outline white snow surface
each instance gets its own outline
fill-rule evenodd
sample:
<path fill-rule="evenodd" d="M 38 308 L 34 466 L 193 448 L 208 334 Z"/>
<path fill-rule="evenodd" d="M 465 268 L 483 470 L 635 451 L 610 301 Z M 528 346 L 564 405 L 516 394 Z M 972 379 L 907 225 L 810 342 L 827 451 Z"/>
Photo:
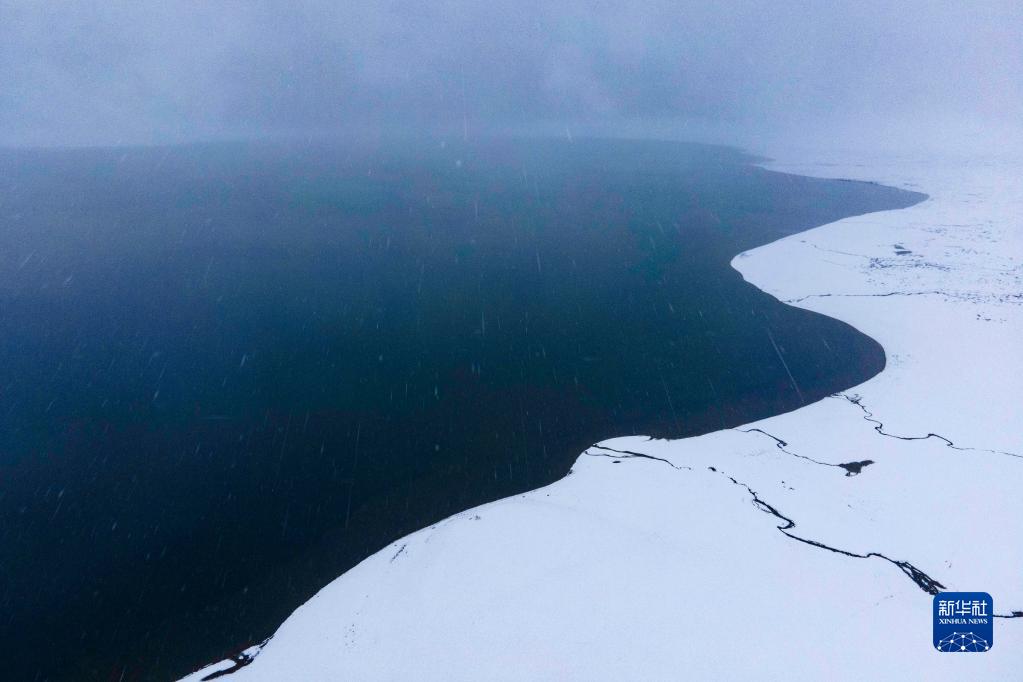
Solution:
<path fill-rule="evenodd" d="M 747 426 L 669 442 L 630 437 L 608 440 L 583 452 L 566 478 L 542 489 L 466 511 L 396 542 L 335 580 L 290 616 L 251 664 L 222 679 L 240 682 L 375 680 L 641 680 L 718 679 L 809 680 L 950 679 L 1011 680 L 1023 677 L 1023 618 L 997 618 L 991 651 L 973 654 L 938 653 L 931 644 L 931 596 L 897 562 L 906 562 L 950 590 L 990 592 L 998 615 L 1023 610 L 1023 410 L 1023 159 L 842 155 L 822 161 L 818 153 L 814 163 L 770 163 L 781 172 L 870 180 L 925 192 L 932 198 L 908 209 L 850 217 L 736 256 L 732 263 L 748 281 L 783 301 L 846 321 L 883 344 L 889 361 L 882 374 L 839 395 Z M 873 459 L 858 476 L 834 465 Z M 191 682 L 227 666 L 223 661 L 185 678 Z"/>

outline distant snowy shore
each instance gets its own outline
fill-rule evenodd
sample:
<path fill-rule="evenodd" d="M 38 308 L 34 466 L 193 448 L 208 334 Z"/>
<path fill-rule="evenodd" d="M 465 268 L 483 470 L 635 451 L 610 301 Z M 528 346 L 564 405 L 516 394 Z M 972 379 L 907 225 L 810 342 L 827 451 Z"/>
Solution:
<path fill-rule="evenodd" d="M 193 682 L 229 673 L 233 681 L 435 680 L 920 679 L 1015 679 L 1023 668 L 1023 616 L 1023 557 L 1023 516 L 1018 509 L 1023 467 L 1023 159 L 844 155 L 832 163 L 815 153 L 813 163 L 771 162 L 772 169 L 806 175 L 871 180 L 928 193 L 932 198 L 911 208 L 849 218 L 737 255 L 732 264 L 750 282 L 785 302 L 846 321 L 880 342 L 887 352 L 887 369 L 864 384 L 798 410 L 734 429 L 671 442 L 622 437 L 594 445 L 580 456 L 569 476 L 545 488 L 466 511 L 394 543 L 335 580 L 288 618 L 265 647 L 250 649 L 242 662 L 220 661 L 184 679 Z M 939 589 L 991 592 L 998 617 L 990 652 L 960 655 L 937 653 L 931 645 L 931 594 Z"/>

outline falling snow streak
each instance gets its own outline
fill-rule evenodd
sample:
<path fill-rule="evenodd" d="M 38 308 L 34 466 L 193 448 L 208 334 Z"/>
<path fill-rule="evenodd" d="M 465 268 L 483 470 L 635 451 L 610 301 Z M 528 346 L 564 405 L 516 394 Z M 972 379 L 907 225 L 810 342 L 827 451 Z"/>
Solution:
<path fill-rule="evenodd" d="M 772 347 L 779 360 L 784 368 L 786 373 L 793 388 L 799 397 L 800 403 L 805 404 L 805 400 L 801 391 L 788 365 L 771 332 L 770 328 L 765 328 Z"/>

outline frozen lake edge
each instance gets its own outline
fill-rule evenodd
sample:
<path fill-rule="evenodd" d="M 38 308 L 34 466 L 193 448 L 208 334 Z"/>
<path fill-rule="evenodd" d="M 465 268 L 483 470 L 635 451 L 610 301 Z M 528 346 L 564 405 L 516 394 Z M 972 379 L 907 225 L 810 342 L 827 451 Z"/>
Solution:
<path fill-rule="evenodd" d="M 1023 619 L 998 619 L 993 649 L 979 657 L 944 656 L 930 647 L 930 592 L 940 587 L 991 592 L 999 615 L 1023 610 L 1023 549 L 1005 545 L 1006 538 L 1023 537 L 1023 520 L 1013 517 L 1014 494 L 1023 482 L 1023 438 L 1013 401 L 1020 393 L 1023 261 L 1018 221 L 1023 209 L 1017 161 L 847 157 L 830 164 L 770 164 L 786 172 L 870 180 L 926 192 L 932 199 L 907 209 L 854 217 L 810 230 L 739 255 L 732 264 L 747 280 L 781 300 L 846 321 L 883 344 L 889 357 L 885 371 L 858 387 L 798 410 L 742 427 L 671 442 L 619 437 L 583 452 L 570 476 L 548 487 L 466 511 L 394 543 L 334 581 L 292 615 L 253 662 L 230 676 L 240 680 L 432 679 L 658 679 L 761 676 L 812 679 L 1011 677 L 1023 658 Z M 222 661 L 185 678 L 194 681 L 236 666 Z M 857 473 L 842 465 L 867 463 Z"/>

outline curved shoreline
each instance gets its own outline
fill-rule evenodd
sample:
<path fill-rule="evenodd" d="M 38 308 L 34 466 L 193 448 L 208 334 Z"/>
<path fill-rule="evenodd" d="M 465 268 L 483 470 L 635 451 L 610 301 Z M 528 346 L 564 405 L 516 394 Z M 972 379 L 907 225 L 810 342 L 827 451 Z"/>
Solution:
<path fill-rule="evenodd" d="M 682 438 L 788 411 L 870 376 L 885 364 L 881 345 L 838 320 L 781 304 L 744 280 L 728 263 L 740 251 L 853 213 L 904 206 L 918 197 L 869 184 L 822 181 L 765 171 L 736 151 L 675 143 L 581 140 L 494 140 L 442 148 L 389 143 L 341 158 L 347 147 L 207 146 L 145 150 L 99 150 L 1 155 L 13 178 L 76 186 L 52 206 L 21 193 L 26 238 L 9 245 L 24 254 L 7 315 L 8 437 L 16 467 L 2 511 L 12 520 L 10 629 L 14 675 L 95 676 L 109 670 L 166 679 L 267 636 L 324 585 L 390 542 L 468 508 L 538 488 L 564 476 L 588 444 L 625 433 Z M 117 207 L 130 196 L 152 220 L 145 240 L 123 240 L 119 224 L 73 198 L 80 194 Z M 65 211 L 105 227 L 86 242 L 111 244 L 93 259 L 81 231 L 44 216 Z M 219 217 L 185 246 L 175 228 L 204 207 Z M 67 352 L 80 371 L 33 380 Z M 31 457 L 33 443 L 54 437 L 58 458 Z M 448 189 L 446 202 L 418 191 L 423 176 Z M 87 367 L 108 367 L 98 391 L 81 379 Z M 62 596 L 66 585 L 92 583 L 96 589 Z M 96 167 L 120 181 L 95 184 Z M 264 198 L 249 224 L 252 195 Z M 144 348 L 125 344 L 129 338 L 153 339 Z M 130 497 L 120 495 L 127 479 L 135 480 Z M 53 267 L 76 271 L 70 282 Z M 91 538 L 83 529 L 109 527 Z M 85 639 L 75 624 L 90 623 Z"/>
<path fill-rule="evenodd" d="M 994 308 L 1002 311 L 1008 339 L 1021 322 L 1009 292 L 939 286 L 944 302 L 924 290 L 931 279 L 970 274 L 973 263 L 957 261 L 947 246 L 961 237 L 950 223 L 944 234 L 935 235 L 933 215 L 914 219 L 922 226 L 915 232 L 904 229 L 906 211 L 955 210 L 957 195 L 935 192 L 933 200 L 909 209 L 850 218 L 789 237 L 735 257 L 744 278 L 778 298 L 846 321 L 881 341 L 891 360 L 885 370 L 850 392 L 742 427 L 677 441 L 648 441 L 634 437 L 611 439 L 580 457 L 571 475 L 543 489 L 476 508 L 411 535 L 344 574 L 289 618 L 255 664 L 239 672 L 239 679 L 271 679 L 286 672 L 320 680 L 327 671 L 359 677 L 381 671 L 382 653 L 437 648 L 465 636 L 474 640 L 463 658 L 430 661 L 423 678 L 493 673 L 509 656 L 493 646 L 510 622 L 546 624 L 550 639 L 575 627 L 568 650 L 557 657 L 570 677 L 612 677 L 622 662 L 606 654 L 618 642 L 592 607 L 610 598 L 604 609 L 643 636 L 631 646 L 665 652 L 665 659 L 630 654 L 631 669 L 656 680 L 672 670 L 671 634 L 694 634 L 679 626 L 677 589 L 679 584 L 722 586 L 717 565 L 734 566 L 730 593 L 718 598 L 740 612 L 769 607 L 788 617 L 813 602 L 861 613 L 868 593 L 879 595 L 872 616 L 835 623 L 835 610 L 819 624 L 833 635 L 810 634 L 823 658 L 845 660 L 847 676 L 928 669 L 937 677 L 951 675 L 959 663 L 937 665 L 931 650 L 911 644 L 919 637 L 921 592 L 897 574 L 902 571 L 927 593 L 937 585 L 994 592 L 998 612 L 1002 604 L 1023 603 L 1010 581 L 1021 557 L 1011 549 L 985 585 L 969 584 L 969 577 L 985 573 L 962 547 L 943 552 L 927 529 L 936 511 L 924 485 L 943 481 L 928 472 L 955 471 L 956 481 L 982 481 L 995 510 L 1005 510 L 1020 472 L 1012 447 L 1020 435 L 995 415 L 961 414 L 962 404 L 921 377 L 921 370 L 943 355 L 913 353 L 934 317 L 951 318 L 973 343 L 992 334 L 988 329 L 975 330 L 969 318 Z M 776 633 L 739 627 L 728 637 L 761 652 L 745 661 L 752 671 L 801 669 L 813 677 L 805 659 L 777 653 Z M 893 637 L 907 642 L 885 666 L 839 650 L 840 632 L 890 650 Z M 469 575 L 457 571 L 466 560 L 524 555 L 547 566 L 538 576 L 528 565 Z M 740 675 L 744 662 L 722 660 L 729 647 L 719 630 L 689 659 Z M 365 592 L 351 628 L 376 631 L 376 648 L 337 636 L 341 611 Z M 939 419 L 947 436 L 916 428 L 934 415 L 914 413 L 909 396 L 951 405 Z M 544 636 L 519 641 L 516 673 L 543 678 L 526 658 L 546 649 Z M 505 593 L 511 584 L 524 599 L 516 608 L 467 596 L 459 579 L 470 582 L 482 595 Z M 980 661 L 989 673 L 1008 665 L 1012 646 L 1006 629 L 1000 643 Z M 845 462 L 862 461 L 867 451 L 877 463 L 854 478 L 832 470 Z M 993 517 L 1004 537 L 1019 537 L 1017 524 L 1005 513 Z M 409 609 L 433 625 L 405 631 L 400 621 Z M 727 559 L 709 567 L 675 545 Z M 633 574 L 651 574 L 658 591 L 628 582 Z M 922 252 L 924 266 L 908 266 L 899 251 Z M 875 250 L 895 235 L 901 248 L 888 257 Z M 883 285 L 909 283 L 912 296 L 893 295 Z M 493 628 L 488 636 L 463 632 L 466 622 Z M 829 282 L 828 291 L 806 291 L 805 278 Z M 608 586 L 632 593 L 634 600 L 606 596 Z M 1019 284 L 1019 269 L 1004 268 L 1009 284 Z M 689 594 L 705 614 L 716 604 Z M 387 675 L 410 671 L 402 662 L 393 662 Z M 549 595 L 546 601 L 533 599 L 525 585 Z M 939 500 L 962 499 L 974 485 Z M 835 227 L 852 222 L 860 227 L 856 234 Z M 851 558 L 881 557 L 886 562 L 851 562 Z M 719 536 L 723 530 L 744 540 L 737 544 Z M 842 576 L 823 578 L 808 566 Z M 517 546 L 517 554 L 502 553 L 509 541 Z M 962 447 L 974 456 L 964 468 Z M 691 525 L 709 509 L 715 516 Z M 1002 440 L 976 439 L 986 431 Z M 917 495 L 904 494 L 917 481 Z M 965 543 L 977 543 L 961 528 Z M 800 581 L 788 579 L 794 565 Z M 665 558 L 676 570 L 664 573 Z M 771 646 L 750 642 L 757 635 Z M 747 504 L 764 514 L 750 516 Z M 759 562 L 759 572 L 742 570 Z M 745 590 L 744 580 L 761 589 Z M 638 614 L 637 600 L 649 610 Z"/>

